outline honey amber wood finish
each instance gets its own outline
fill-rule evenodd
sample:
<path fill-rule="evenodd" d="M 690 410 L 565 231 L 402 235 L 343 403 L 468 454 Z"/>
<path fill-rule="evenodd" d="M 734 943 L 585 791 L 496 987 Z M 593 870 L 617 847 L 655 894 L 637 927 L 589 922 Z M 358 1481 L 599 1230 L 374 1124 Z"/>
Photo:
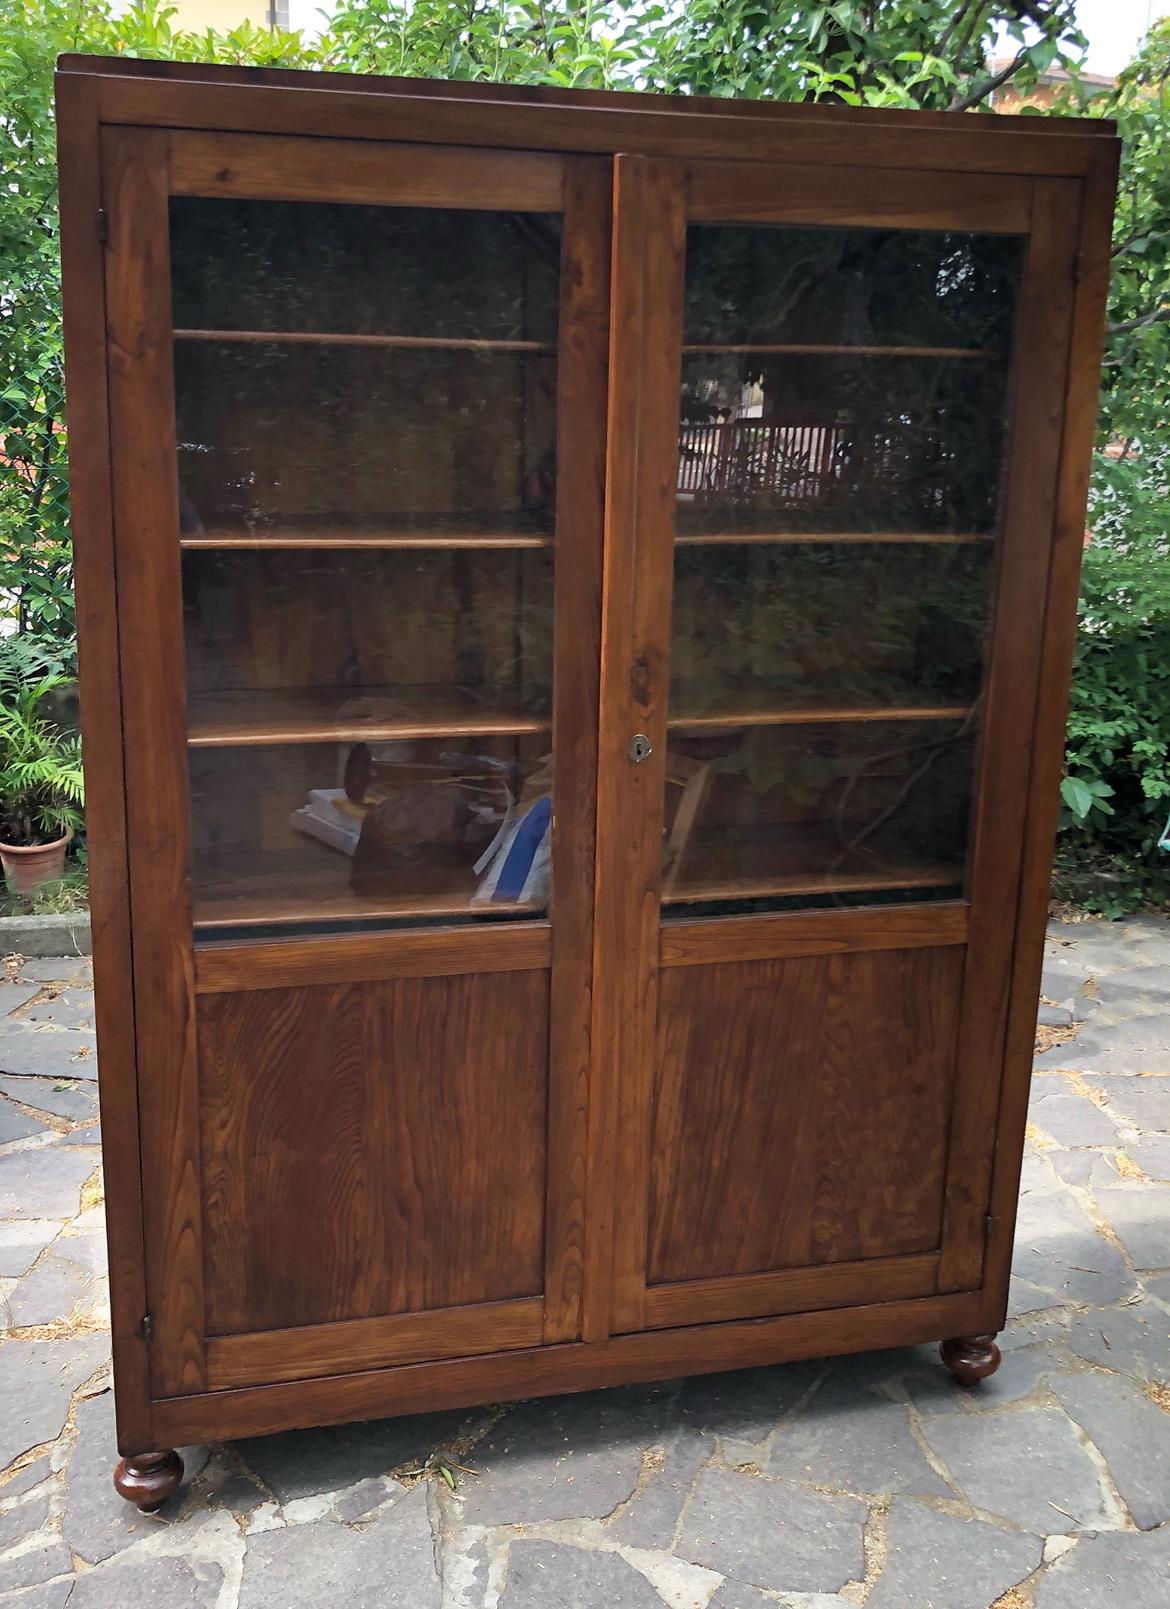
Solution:
<path fill-rule="evenodd" d="M 66 330 L 118 1417 L 119 1491 L 152 1512 L 179 1482 L 178 1444 L 938 1339 L 945 1365 L 966 1384 L 993 1372 L 1006 1295 L 1094 407 L 1117 149 L 1108 124 L 782 106 L 70 58 L 59 75 Z M 926 358 L 985 375 L 1002 330 L 847 347 L 805 338 L 683 340 L 685 230 L 693 222 L 1025 236 L 1000 514 L 994 530 L 834 530 L 675 531 L 680 364 L 738 354 L 804 362 L 837 354 L 898 368 Z M 259 531 L 231 512 L 179 535 L 172 347 L 189 356 L 222 347 L 384 359 L 558 364 L 555 530 L 484 517 L 432 532 L 423 518 L 296 519 Z M 280 746 L 322 754 L 354 741 L 549 745 L 556 776 L 549 913 L 517 901 L 502 924 L 467 924 L 465 881 L 438 856 L 409 890 L 353 896 L 344 865 L 298 879 L 244 864 L 194 878 L 187 770 Z M 557 346 L 523 324 L 491 332 L 223 327 L 222 314 L 172 329 L 167 212 L 171 196 L 556 215 L 562 256 Z M 673 549 L 877 555 L 902 548 L 949 562 L 994 543 L 998 568 L 987 680 L 981 698 L 760 700 L 746 683 L 708 707 L 669 701 Z M 444 552 L 450 562 L 553 565 L 552 710 L 515 699 L 483 707 L 423 688 L 367 721 L 314 687 L 334 645 L 270 623 L 271 673 L 231 700 L 213 696 L 204 643 L 183 637 L 181 566 L 423 563 Z M 793 869 L 697 840 L 661 887 L 666 742 L 718 742 L 729 727 L 799 743 L 806 729 L 851 732 L 894 721 L 981 725 L 974 823 L 966 868 L 937 859 L 818 869 L 815 831 Z M 746 915 L 703 915 L 711 899 L 747 900 Z M 807 902 L 804 909 L 752 909 L 769 894 Z"/>

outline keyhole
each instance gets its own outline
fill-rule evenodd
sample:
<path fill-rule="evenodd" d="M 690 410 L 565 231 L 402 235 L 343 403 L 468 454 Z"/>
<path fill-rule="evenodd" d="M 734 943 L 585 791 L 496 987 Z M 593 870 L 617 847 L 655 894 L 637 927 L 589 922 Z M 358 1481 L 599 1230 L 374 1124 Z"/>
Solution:
<path fill-rule="evenodd" d="M 652 746 L 647 736 L 641 733 L 636 733 L 629 739 L 628 750 L 629 758 L 635 763 L 640 763 L 646 760 L 652 753 Z"/>

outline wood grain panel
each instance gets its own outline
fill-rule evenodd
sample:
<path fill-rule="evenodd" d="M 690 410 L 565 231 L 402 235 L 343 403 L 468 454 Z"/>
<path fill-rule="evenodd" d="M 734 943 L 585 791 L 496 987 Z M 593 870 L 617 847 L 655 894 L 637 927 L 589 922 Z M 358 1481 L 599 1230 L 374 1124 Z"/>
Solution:
<path fill-rule="evenodd" d="M 776 222 L 804 220 L 814 213 L 820 226 L 849 226 L 1021 233 L 1027 230 L 1030 211 L 1030 182 L 1027 178 L 983 173 L 909 173 L 904 170 L 835 169 L 829 186 L 822 167 L 778 166 L 765 173 L 752 163 L 712 162 L 692 164 L 689 170 L 690 192 L 688 216 L 696 221 Z"/>
<path fill-rule="evenodd" d="M 541 1344 L 543 1329 L 543 1304 L 539 1297 L 414 1313 L 212 1338 L 208 1345 L 208 1383 L 211 1390 L 330 1375 Z"/>
<path fill-rule="evenodd" d="M 410 1312 L 539 1294 L 542 1288 L 548 1021 L 548 973 L 518 972 L 202 996 L 199 1004 L 200 1115 L 208 1332 L 221 1335 Z"/>
<path fill-rule="evenodd" d="M 452 207 L 467 209 L 559 212 L 562 204 L 562 161 L 551 155 L 448 148 L 420 149 L 416 146 L 364 145 L 360 143 L 193 131 L 177 135 L 173 143 L 172 183 L 175 194 L 337 202 L 341 184 L 349 203 Z"/>
<path fill-rule="evenodd" d="M 549 1393 L 581 1391 L 628 1382 L 645 1381 L 925 1342 L 941 1336 L 977 1333 L 987 1314 L 980 1294 L 972 1292 L 711 1326 L 696 1326 L 621 1336 L 595 1345 L 571 1344 L 363 1372 L 324 1379 L 224 1391 L 156 1403 L 154 1416 L 158 1434 L 170 1445 L 255 1435 L 294 1428 L 508 1400 Z"/>
<path fill-rule="evenodd" d="M 690 966 L 725 961 L 748 961 L 834 953 L 931 948 L 966 943 L 969 907 L 962 901 L 845 909 L 778 912 L 755 916 L 670 921 L 661 927 L 659 966 Z"/>
<path fill-rule="evenodd" d="M 939 1239 L 956 1022 L 963 952 L 950 948 L 746 962 L 665 970 L 660 980 L 647 1279 L 654 1284 L 853 1261 L 935 1249 Z"/>
<path fill-rule="evenodd" d="M 655 1286 L 647 1292 L 645 1308 L 646 1328 L 663 1327 L 856 1306 L 871 1301 L 890 1301 L 913 1297 L 926 1297 L 934 1293 L 938 1261 L 937 1252 L 910 1256 L 883 1258 L 811 1268 L 679 1282 Z"/>

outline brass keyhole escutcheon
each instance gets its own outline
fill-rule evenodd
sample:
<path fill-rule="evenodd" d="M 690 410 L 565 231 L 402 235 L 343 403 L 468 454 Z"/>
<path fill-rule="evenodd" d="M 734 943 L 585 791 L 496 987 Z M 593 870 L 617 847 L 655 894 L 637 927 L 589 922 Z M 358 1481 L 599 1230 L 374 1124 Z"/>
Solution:
<path fill-rule="evenodd" d="M 629 759 L 634 763 L 640 763 L 649 758 L 653 751 L 649 738 L 644 733 L 636 733 L 629 739 L 628 748 Z"/>

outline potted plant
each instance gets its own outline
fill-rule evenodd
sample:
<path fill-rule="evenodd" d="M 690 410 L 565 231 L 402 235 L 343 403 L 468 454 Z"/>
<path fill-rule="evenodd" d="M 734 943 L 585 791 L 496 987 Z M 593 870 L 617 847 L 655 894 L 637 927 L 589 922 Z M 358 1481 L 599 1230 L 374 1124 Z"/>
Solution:
<path fill-rule="evenodd" d="M 84 793 L 79 736 L 64 731 L 40 708 L 45 697 L 65 685 L 65 678 L 50 676 L 28 685 L 7 689 L 0 707 L 0 860 L 11 892 L 26 893 L 63 875 L 66 850 L 75 831 L 81 826 Z"/>

